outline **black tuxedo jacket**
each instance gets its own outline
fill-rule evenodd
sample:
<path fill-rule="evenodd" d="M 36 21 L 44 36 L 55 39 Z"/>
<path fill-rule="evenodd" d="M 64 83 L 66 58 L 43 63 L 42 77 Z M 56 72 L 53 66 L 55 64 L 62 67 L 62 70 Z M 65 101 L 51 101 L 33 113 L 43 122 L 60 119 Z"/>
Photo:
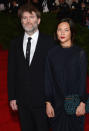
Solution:
<path fill-rule="evenodd" d="M 39 107 L 44 105 L 44 82 L 45 64 L 45 60 L 47 55 L 48 49 L 54 46 L 54 42 L 52 38 L 50 36 L 46 36 L 46 35 L 40 33 L 39 36 L 35 52 L 30 66 L 27 64 L 24 56 L 23 49 L 23 36 L 21 36 L 17 38 L 11 42 L 11 46 L 8 57 L 8 94 L 9 100 L 17 100 L 17 104 L 26 105 L 26 106 L 35 107 Z"/>

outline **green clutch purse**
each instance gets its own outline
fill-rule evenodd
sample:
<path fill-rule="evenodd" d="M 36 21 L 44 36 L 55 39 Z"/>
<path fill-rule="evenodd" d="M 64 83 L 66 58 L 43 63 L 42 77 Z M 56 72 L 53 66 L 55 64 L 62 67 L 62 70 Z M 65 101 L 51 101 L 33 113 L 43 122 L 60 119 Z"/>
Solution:
<path fill-rule="evenodd" d="M 76 109 L 77 107 L 80 103 L 80 99 L 78 95 L 70 95 L 66 97 L 64 101 L 64 108 L 67 114 L 72 115 L 76 113 Z M 85 109 L 87 114 L 88 112 L 89 114 L 89 98 L 88 96 Z"/>

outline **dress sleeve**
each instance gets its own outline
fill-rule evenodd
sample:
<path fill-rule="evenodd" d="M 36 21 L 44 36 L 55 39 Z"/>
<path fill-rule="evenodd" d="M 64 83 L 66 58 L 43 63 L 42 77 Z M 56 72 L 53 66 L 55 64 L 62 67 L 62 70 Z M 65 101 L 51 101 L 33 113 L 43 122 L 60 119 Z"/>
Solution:
<path fill-rule="evenodd" d="M 86 54 L 83 50 L 81 51 L 80 52 L 80 96 L 81 102 L 84 102 L 85 103 L 87 99 L 86 90 L 86 83 L 87 69 L 87 61 Z"/>
<path fill-rule="evenodd" d="M 47 102 L 48 101 L 52 103 L 54 98 L 55 92 L 55 87 L 53 77 L 52 70 L 51 66 L 52 66 L 50 62 L 48 56 L 46 60 L 45 71 L 45 101 Z"/>

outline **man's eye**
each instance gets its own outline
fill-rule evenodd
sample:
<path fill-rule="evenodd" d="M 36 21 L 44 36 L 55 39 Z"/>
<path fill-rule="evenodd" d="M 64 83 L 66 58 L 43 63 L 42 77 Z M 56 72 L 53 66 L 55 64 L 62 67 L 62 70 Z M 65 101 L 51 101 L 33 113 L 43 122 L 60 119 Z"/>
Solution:
<path fill-rule="evenodd" d="M 34 17 L 35 16 L 31 16 L 29 17 L 33 19 Z"/>
<path fill-rule="evenodd" d="M 23 17 L 23 19 L 28 19 L 25 17 Z"/>

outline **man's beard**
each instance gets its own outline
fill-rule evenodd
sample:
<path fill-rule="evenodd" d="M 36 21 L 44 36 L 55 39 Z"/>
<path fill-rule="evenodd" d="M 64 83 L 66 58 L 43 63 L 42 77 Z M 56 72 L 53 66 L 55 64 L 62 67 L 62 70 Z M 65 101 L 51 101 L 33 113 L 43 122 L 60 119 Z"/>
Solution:
<path fill-rule="evenodd" d="M 30 28 L 29 28 L 26 26 L 22 25 L 26 33 L 27 32 L 29 34 L 33 34 L 38 28 L 38 24 L 36 22 L 35 25 Z"/>

